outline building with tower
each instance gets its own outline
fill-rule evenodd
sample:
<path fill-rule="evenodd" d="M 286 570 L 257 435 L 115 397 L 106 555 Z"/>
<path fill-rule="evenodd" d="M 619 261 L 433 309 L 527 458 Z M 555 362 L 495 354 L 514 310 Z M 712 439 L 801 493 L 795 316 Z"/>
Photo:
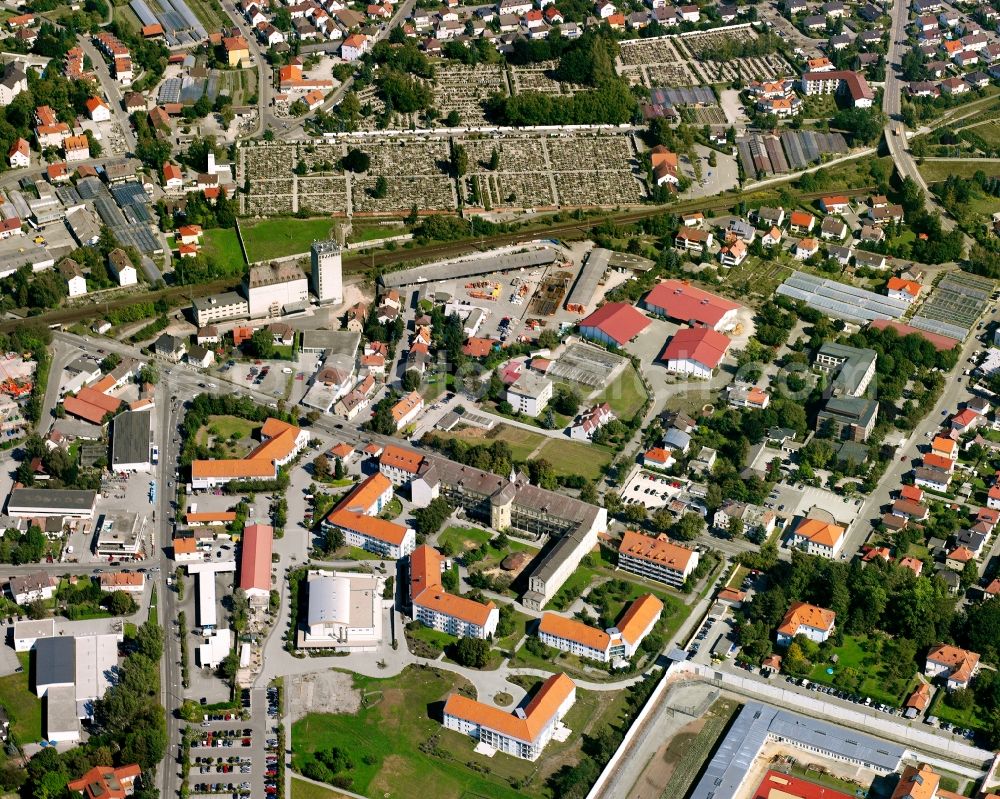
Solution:
<path fill-rule="evenodd" d="M 340 244 L 333 240 L 312 242 L 311 251 L 311 264 L 310 287 L 320 304 L 340 304 L 343 300 L 342 255 Z"/>

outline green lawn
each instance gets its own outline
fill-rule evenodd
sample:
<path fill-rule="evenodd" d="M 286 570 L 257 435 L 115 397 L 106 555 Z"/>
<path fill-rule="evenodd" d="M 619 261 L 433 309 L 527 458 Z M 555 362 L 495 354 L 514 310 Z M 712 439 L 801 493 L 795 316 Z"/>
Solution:
<path fill-rule="evenodd" d="M 519 428 L 512 427 L 501 423 L 484 435 L 484 431 L 478 428 L 466 428 L 446 433 L 437 430 L 436 434 L 442 438 L 451 437 L 460 439 L 474 445 L 479 444 L 488 444 L 492 441 L 497 440 L 504 441 L 511 449 L 512 456 L 515 461 L 525 461 L 537 447 L 545 443 L 546 439 L 542 434 Z"/>
<path fill-rule="evenodd" d="M 210 416 L 204 429 L 212 435 L 227 439 L 235 433 L 239 433 L 241 440 L 251 438 L 256 426 L 254 422 L 234 416 L 222 415 L 218 416 Z"/>
<path fill-rule="evenodd" d="M 965 178 L 970 178 L 978 171 L 983 171 L 987 177 L 995 177 L 1000 176 L 1000 162 L 990 162 L 974 159 L 955 159 L 943 161 L 926 161 L 918 167 L 922 175 L 927 183 L 942 182 L 952 175 Z"/>
<path fill-rule="evenodd" d="M 346 548 L 346 558 L 351 560 L 374 561 L 385 560 L 384 556 L 378 554 L 361 548 L 351 546 Z"/>
<path fill-rule="evenodd" d="M 832 651 L 839 658 L 836 663 L 816 657 L 812 671 L 807 675 L 810 681 L 835 686 L 870 697 L 875 701 L 890 704 L 898 707 L 913 687 L 913 677 L 905 681 L 897 680 L 892 684 L 887 684 L 881 673 L 880 664 L 871 662 L 864 638 L 845 635 L 843 639 L 843 645 Z M 846 669 L 854 669 L 859 673 L 856 689 L 844 684 L 842 676 Z M 827 669 L 833 669 L 833 674 L 828 673 Z"/>
<path fill-rule="evenodd" d="M 397 497 L 393 497 L 391 501 L 386 506 L 379 515 L 381 518 L 391 520 L 395 519 L 402 513 L 403 509 L 401 500 Z"/>
<path fill-rule="evenodd" d="M 373 241 L 405 234 L 409 231 L 405 226 L 387 225 L 373 225 L 369 226 L 361 225 L 352 225 L 351 233 L 348 237 L 348 241 L 352 243 Z"/>
<path fill-rule="evenodd" d="M 460 553 L 469 549 L 475 549 L 485 544 L 489 544 L 493 537 L 491 533 L 478 528 L 459 526 L 451 526 L 441 533 L 438 540 L 438 547 L 449 545 L 455 553 Z M 519 541 L 509 539 L 509 545 L 507 550 L 501 550 L 492 546 L 488 546 L 486 560 L 493 559 L 499 560 L 511 551 L 525 551 L 532 552 L 537 551 L 528 545 Z"/>
<path fill-rule="evenodd" d="M 545 610 L 564 610 L 579 596 L 586 590 L 597 574 L 595 570 L 580 565 L 564 583 L 558 592 L 545 606 Z"/>
<path fill-rule="evenodd" d="M 632 364 L 627 364 L 622 374 L 601 393 L 596 399 L 596 403 L 607 402 L 618 418 L 627 421 L 633 417 L 639 412 L 646 401 L 647 395 L 644 387 Z"/>
<path fill-rule="evenodd" d="M 291 781 L 291 799 L 348 799 L 348 796 L 332 789 L 324 787 L 293 777 Z"/>
<path fill-rule="evenodd" d="M 313 241 L 329 239 L 335 223 L 328 217 L 316 219 L 299 219 L 286 217 L 264 220 L 252 225 L 240 226 L 249 259 L 254 262 L 308 252 Z"/>
<path fill-rule="evenodd" d="M 592 444 L 586 444 L 568 439 L 549 438 L 536 457 L 548 460 L 557 475 L 579 475 L 597 481 L 602 475 L 602 469 L 612 461 L 612 453 L 608 449 Z"/>
<path fill-rule="evenodd" d="M 421 625 L 415 625 L 413 629 L 407 631 L 410 636 L 429 645 L 440 652 L 458 640 L 455 636 Z"/>
<path fill-rule="evenodd" d="M 203 231 L 203 247 L 205 254 L 212 257 L 228 272 L 233 273 L 242 272 L 245 263 L 235 229 L 231 228 L 216 228 Z"/>
<path fill-rule="evenodd" d="M 944 701 L 947 692 L 943 689 L 937 691 L 930 707 L 927 712 L 926 716 L 936 716 L 941 720 L 963 728 L 971 728 L 977 730 L 986 730 L 991 723 L 988 715 L 980 715 L 978 706 L 974 704 L 972 708 L 964 710 L 954 708 Z"/>
<path fill-rule="evenodd" d="M 11 721 L 11 728 L 18 741 L 24 744 L 40 741 L 42 734 L 42 702 L 31 690 L 29 685 L 30 653 L 18 653 L 17 657 L 23 668 L 22 672 L 0 677 L 0 704 L 6 711 Z"/>
<path fill-rule="evenodd" d="M 443 700 L 461 687 L 472 687 L 458 675 L 429 668 L 408 667 L 401 675 L 383 680 L 354 676 L 356 689 L 382 697 L 378 702 L 364 707 L 356 714 L 309 714 L 292 726 L 293 767 L 299 768 L 316 751 L 337 747 L 352 759 L 352 792 L 388 799 L 430 795 L 440 799 L 545 799 L 550 796 L 545 780 L 562 766 L 579 762 L 582 734 L 593 734 L 602 724 L 620 722 L 625 692 L 600 693 L 577 690 L 577 702 L 564 720 L 573 732 L 567 743 L 551 742 L 539 762 L 533 763 L 501 754 L 490 758 L 474 753 L 475 742 L 469 737 L 443 728 L 439 722 Z"/>

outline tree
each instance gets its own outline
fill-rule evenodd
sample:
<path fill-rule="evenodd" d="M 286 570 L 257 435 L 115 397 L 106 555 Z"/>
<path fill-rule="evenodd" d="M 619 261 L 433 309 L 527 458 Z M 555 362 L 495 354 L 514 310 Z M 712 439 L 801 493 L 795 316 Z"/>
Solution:
<path fill-rule="evenodd" d="M 327 533 L 325 543 L 325 549 L 328 554 L 340 550 L 346 546 L 346 538 L 344 532 L 338 527 L 330 527 Z"/>
<path fill-rule="evenodd" d="M 137 610 L 137 606 L 133 598 L 127 593 L 123 591 L 114 591 L 109 594 L 103 599 L 101 604 L 106 607 L 109 613 L 116 616 L 123 616 L 132 614 Z"/>
<path fill-rule="evenodd" d="M 453 109 L 445 116 L 445 125 L 450 128 L 455 128 L 461 123 L 461 117 L 457 109 Z"/>
<path fill-rule="evenodd" d="M 142 385 L 147 384 L 156 385 L 159 380 L 159 371 L 157 367 L 154 363 L 150 362 L 143 365 L 138 374 L 138 382 Z"/>
<path fill-rule="evenodd" d="M 500 164 L 500 153 L 495 146 L 492 150 L 490 160 L 488 166 L 491 171 L 495 171 L 499 168 Z"/>
<path fill-rule="evenodd" d="M 163 636 L 163 631 L 155 621 L 149 620 L 140 626 L 136 634 L 136 651 L 155 662 L 162 657 L 164 641 Z"/>
<path fill-rule="evenodd" d="M 106 373 L 111 371 L 121 364 L 121 356 L 115 352 L 109 352 L 102 360 L 99 365 L 102 372 Z"/>
<path fill-rule="evenodd" d="M 342 167 L 346 170 L 356 173 L 367 172 L 370 166 L 370 157 L 358 148 L 350 148 L 347 154 L 342 160 Z"/>
<path fill-rule="evenodd" d="M 420 372 L 414 369 L 410 369 L 405 372 L 402 378 L 401 383 L 402 387 L 405 391 L 410 392 L 417 390 L 421 383 L 421 376 Z"/>
<path fill-rule="evenodd" d="M 466 149 L 463 145 L 457 144 L 453 144 L 452 153 L 452 170 L 455 177 L 460 178 L 464 176 L 468 170 L 468 154 Z"/>
<path fill-rule="evenodd" d="M 684 514 L 678 522 L 673 531 L 674 536 L 681 540 L 688 541 L 696 539 L 704 532 L 705 524 L 703 517 L 697 513 L 689 512 Z"/>
<path fill-rule="evenodd" d="M 471 668 L 484 668 L 488 663 L 491 646 L 488 640 L 465 636 L 452 646 L 451 657 L 460 665 Z"/>
<path fill-rule="evenodd" d="M 315 476 L 319 479 L 325 479 L 329 477 L 330 473 L 330 465 L 328 457 L 324 454 L 321 454 L 313 460 L 313 467 Z"/>
<path fill-rule="evenodd" d="M 731 539 L 741 537 L 744 533 L 744 522 L 738 517 L 734 516 L 731 517 L 727 526 L 727 533 Z"/>
<path fill-rule="evenodd" d="M 452 513 L 452 508 L 443 497 L 437 497 L 425 507 L 416 509 L 414 513 L 415 529 L 418 534 L 425 537 L 437 532 Z"/>
<path fill-rule="evenodd" d="M 249 354 L 258 358 L 267 359 L 273 358 L 275 351 L 275 347 L 272 333 L 266 328 L 260 328 L 254 332 L 245 345 Z"/>
<path fill-rule="evenodd" d="M 377 199 L 381 199 L 387 196 L 389 189 L 389 183 L 385 176 L 379 176 L 376 181 L 373 191 L 373 197 Z"/>

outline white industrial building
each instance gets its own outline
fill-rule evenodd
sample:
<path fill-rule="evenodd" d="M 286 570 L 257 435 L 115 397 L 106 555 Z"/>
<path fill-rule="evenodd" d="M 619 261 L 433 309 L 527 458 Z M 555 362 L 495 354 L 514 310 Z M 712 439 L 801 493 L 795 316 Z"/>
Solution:
<path fill-rule="evenodd" d="M 298 647 L 303 648 L 329 648 L 346 651 L 374 651 L 383 638 L 382 592 L 384 584 L 382 578 L 375 574 L 315 570 L 307 574 L 308 608 L 305 628 L 298 631 Z"/>
<path fill-rule="evenodd" d="M 249 316 L 253 318 L 270 317 L 277 317 L 285 313 L 301 310 L 308 306 L 309 294 L 308 279 L 294 263 L 270 264 L 252 266 L 243 285 L 248 302 Z"/>
<path fill-rule="evenodd" d="M 215 562 L 189 563 L 186 568 L 189 575 L 193 574 L 197 575 L 197 624 L 207 636 L 211 634 L 218 628 L 217 606 L 216 575 L 220 573 L 235 573 L 236 569 L 235 559 L 222 562 Z"/>

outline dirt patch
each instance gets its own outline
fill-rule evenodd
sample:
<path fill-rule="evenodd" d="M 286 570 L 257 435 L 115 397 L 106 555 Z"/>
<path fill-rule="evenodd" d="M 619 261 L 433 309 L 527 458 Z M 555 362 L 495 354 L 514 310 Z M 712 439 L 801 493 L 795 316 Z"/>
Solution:
<path fill-rule="evenodd" d="M 286 678 L 289 706 L 293 722 L 309 713 L 335 713 L 352 714 L 357 713 L 361 705 L 361 693 L 354 687 L 351 675 L 335 671 L 327 671 L 295 677 Z"/>
<path fill-rule="evenodd" d="M 705 724 L 704 718 L 698 718 L 686 725 L 669 741 L 658 749 L 656 753 L 644 770 L 632 790 L 631 799 L 660 799 L 663 791 L 663 786 L 667 785 L 689 744 L 698 737 Z"/>

